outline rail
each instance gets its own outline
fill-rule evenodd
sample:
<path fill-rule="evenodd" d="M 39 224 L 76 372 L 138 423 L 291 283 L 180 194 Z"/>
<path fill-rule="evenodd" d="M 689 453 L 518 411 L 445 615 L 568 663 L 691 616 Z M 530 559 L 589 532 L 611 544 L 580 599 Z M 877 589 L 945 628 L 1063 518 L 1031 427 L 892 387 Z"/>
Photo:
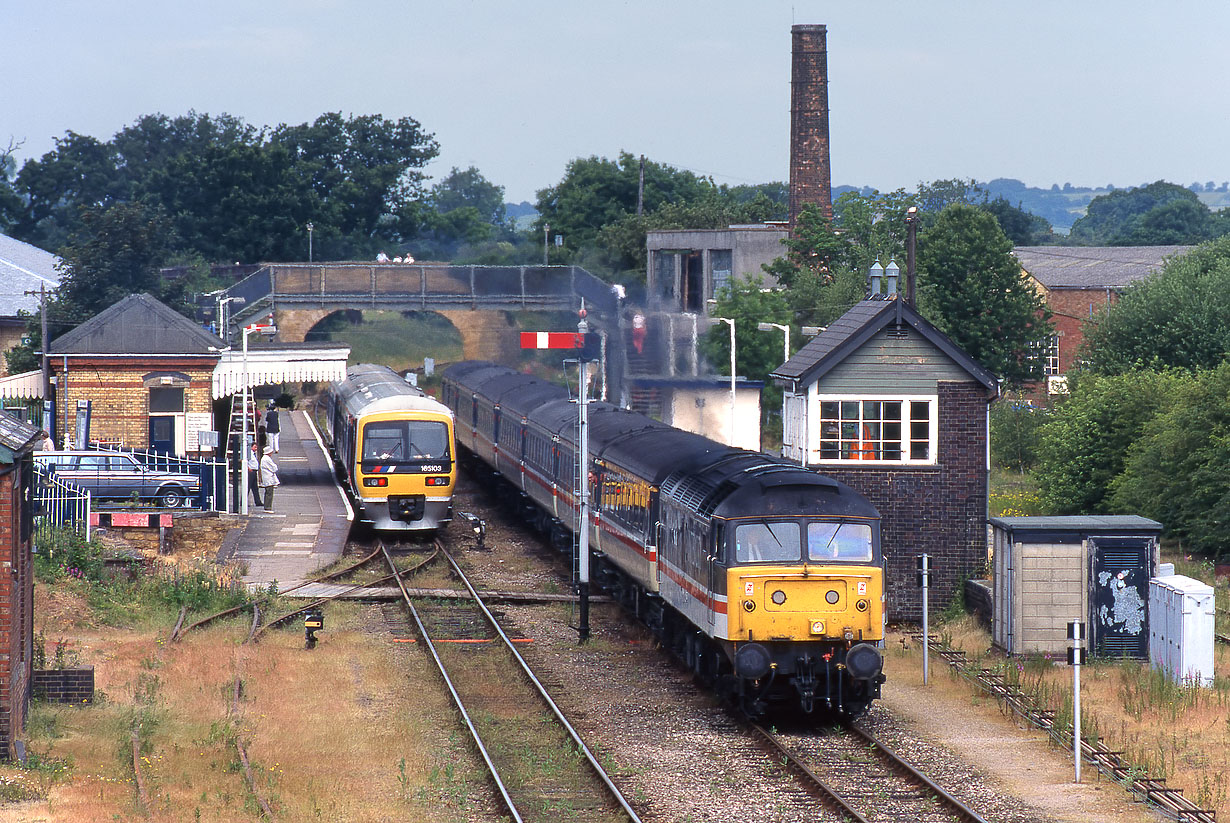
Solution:
<path fill-rule="evenodd" d="M 1099 772 L 1121 784 L 1137 799 L 1146 803 L 1165 816 L 1182 823 L 1215 823 L 1215 811 L 1199 808 L 1178 789 L 1167 787 L 1165 779 L 1151 778 L 1142 774 L 1142 770 L 1124 760 L 1119 752 L 1110 750 L 1100 741 L 1093 743 L 1081 740 L 1081 755 L 1085 762 L 1092 763 Z M 1002 673 L 971 664 L 962 650 L 955 650 L 941 643 L 938 637 L 928 634 L 929 642 L 933 651 L 946 662 L 953 671 L 995 697 L 1015 714 L 1046 733 L 1059 746 L 1072 750 L 1072 730 L 1070 725 L 1065 728 L 1055 725 L 1055 712 L 1041 707 L 1018 687 L 1005 679 Z M 920 631 L 913 636 L 921 642 L 923 636 Z"/>
<path fill-rule="evenodd" d="M 640 819 L 575 729 L 564 715 L 488 608 L 455 561 L 437 542 L 437 546 L 471 596 L 471 601 L 482 613 L 487 623 L 503 642 L 505 650 L 509 652 L 580 753 L 584 756 L 592 771 L 601 781 L 622 812 L 634 823 L 640 823 Z M 524 820 L 499 772 L 494 760 L 441 657 L 437 645 L 433 641 L 399 574 L 396 579 L 406 605 L 424 643 L 437 666 L 472 738 L 489 771 L 507 810 L 515 822 Z M 389 566 L 396 573 L 397 568 L 386 548 L 382 548 Z"/>

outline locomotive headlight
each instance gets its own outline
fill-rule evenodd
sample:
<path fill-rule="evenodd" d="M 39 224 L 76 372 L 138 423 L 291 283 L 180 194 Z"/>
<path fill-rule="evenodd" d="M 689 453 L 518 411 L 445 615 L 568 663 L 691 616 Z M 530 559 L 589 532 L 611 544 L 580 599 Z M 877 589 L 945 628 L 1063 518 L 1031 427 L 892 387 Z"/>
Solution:
<path fill-rule="evenodd" d="M 381 476 L 382 477 L 365 477 L 363 480 L 363 486 L 368 487 L 387 487 L 389 478 Z"/>
<path fill-rule="evenodd" d="M 823 635 L 825 632 L 825 624 L 823 620 L 812 620 L 810 626 L 810 633 L 814 635 Z"/>
<path fill-rule="evenodd" d="M 825 595 L 825 599 L 828 604 L 833 605 L 837 604 L 840 598 L 838 591 L 834 590 L 828 590 Z"/>
<path fill-rule="evenodd" d="M 858 611 L 863 612 L 867 611 L 869 607 L 868 601 L 864 599 L 861 599 L 856 602 L 855 606 Z"/>
<path fill-rule="evenodd" d="M 449 483 L 449 476 L 432 476 L 426 478 L 425 485 L 430 486 L 447 486 Z"/>
<path fill-rule="evenodd" d="M 771 599 L 773 603 L 780 606 L 786 602 L 786 596 L 785 592 L 779 589 L 772 592 Z"/>
<path fill-rule="evenodd" d="M 756 607 L 755 601 L 749 599 L 742 601 L 742 605 L 745 611 L 749 613 L 754 611 Z"/>

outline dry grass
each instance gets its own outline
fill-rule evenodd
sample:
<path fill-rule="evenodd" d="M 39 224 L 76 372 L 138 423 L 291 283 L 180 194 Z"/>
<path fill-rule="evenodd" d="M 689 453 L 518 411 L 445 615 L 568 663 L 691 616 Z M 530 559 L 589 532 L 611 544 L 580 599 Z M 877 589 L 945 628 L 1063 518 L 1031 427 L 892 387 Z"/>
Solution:
<path fill-rule="evenodd" d="M 48 638 L 71 634 L 77 656 L 96 667 L 98 705 L 83 707 L 37 705 L 29 729 L 30 749 L 46 759 L 72 764 L 66 778 L 53 782 L 50 773 L 0 768 L 0 779 L 10 774 L 43 791 L 46 800 L 0 808 L 0 821 L 110 821 L 140 817 L 132 775 L 129 736 L 135 717 L 143 718 L 143 769 L 151 792 L 154 820 L 248 821 L 257 818 L 255 800 L 244 783 L 233 741 L 237 736 L 246 744 L 259 788 L 283 820 L 397 820 L 450 821 L 467 817 L 487 795 L 429 663 L 369 625 L 378 619 L 377 610 L 351 605 L 331 605 L 319 647 L 306 652 L 301 630 L 274 632 L 256 647 L 239 645 L 247 630 L 246 619 L 194 633 L 171 647 L 162 642 L 170 628 L 113 630 L 82 628 L 71 623 L 43 626 Z M 238 719 L 229 714 L 234 677 L 241 677 L 245 690 Z M 47 601 L 47 589 L 39 587 L 40 606 Z"/>
<path fill-rule="evenodd" d="M 1230 648 L 1219 644 L 1215 651 L 1216 685 L 1209 689 L 1184 688 L 1171 684 L 1140 661 L 1095 661 L 1081 669 L 1082 731 L 1087 738 L 1096 738 L 1153 777 L 1163 777 L 1201 807 L 1215 809 L 1219 818 L 1230 817 Z M 964 650 L 971 660 L 980 659 L 980 665 L 1003 671 L 1042 705 L 1057 712 L 1057 724 L 1071 726 L 1073 673 L 1064 660 L 1040 658 L 1007 658 L 991 648 L 990 634 L 968 616 L 942 625 L 936 630 L 949 646 Z M 890 677 L 921 683 L 921 647 L 912 641 L 903 649 L 900 634 L 889 638 L 886 667 Z M 969 682 L 946 671 L 942 659 L 932 653 L 930 686 L 958 698 L 965 696 L 979 703 L 992 700 Z"/>

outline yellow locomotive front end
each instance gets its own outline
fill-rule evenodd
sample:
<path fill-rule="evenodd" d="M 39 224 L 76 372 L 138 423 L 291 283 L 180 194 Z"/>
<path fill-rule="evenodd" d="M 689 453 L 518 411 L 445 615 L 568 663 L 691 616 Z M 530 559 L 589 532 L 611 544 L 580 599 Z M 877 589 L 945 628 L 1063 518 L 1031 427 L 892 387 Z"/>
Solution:
<path fill-rule="evenodd" d="M 732 642 L 735 673 L 747 698 L 760 699 L 757 695 L 796 698 L 806 712 L 818 704 L 856 716 L 878 697 L 883 677 L 884 599 L 884 571 L 878 554 L 876 523 L 853 520 L 835 521 L 799 518 L 774 522 L 747 522 L 734 525 L 733 556 L 726 571 L 727 637 Z"/>
<path fill-rule="evenodd" d="M 829 641 L 836 643 L 879 642 L 883 641 L 883 570 L 877 566 L 859 567 L 805 564 L 801 566 L 737 567 L 728 571 L 728 591 L 734 593 L 729 623 L 730 637 L 752 640 L 788 641 L 793 640 Z"/>
<path fill-rule="evenodd" d="M 389 411 L 364 415 L 359 422 L 355 464 L 353 468 L 354 486 L 366 515 L 378 530 L 435 530 L 445 525 L 452 519 L 452 500 L 457 474 L 451 415 L 433 411 Z"/>

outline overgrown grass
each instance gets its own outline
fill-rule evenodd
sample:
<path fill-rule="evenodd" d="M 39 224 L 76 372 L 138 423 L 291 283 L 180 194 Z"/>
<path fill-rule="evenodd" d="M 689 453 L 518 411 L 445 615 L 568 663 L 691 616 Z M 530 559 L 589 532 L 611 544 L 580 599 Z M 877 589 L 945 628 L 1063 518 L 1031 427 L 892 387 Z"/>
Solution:
<path fill-rule="evenodd" d="M 232 570 L 203 560 L 184 566 L 157 566 L 137 572 L 142 565 L 138 558 L 117 555 L 96 541 L 87 542 L 79 533 L 61 530 L 39 538 L 34 558 L 35 578 L 43 584 L 55 584 L 82 597 L 89 604 L 93 618 L 106 625 L 127 626 L 162 619 L 186 606 L 192 612 L 220 611 L 245 602 L 252 597 Z"/>
<path fill-rule="evenodd" d="M 1177 684 L 1141 661 L 1094 660 L 1082 669 L 1082 733 L 1086 740 L 1101 742 L 1137 768 L 1140 776 L 1164 778 L 1203 808 L 1216 809 L 1219 817 L 1230 815 L 1230 649 L 1219 643 L 1215 650 L 1215 678 L 1212 688 L 1195 688 Z M 1007 657 L 991 647 L 989 634 L 969 615 L 940 622 L 934 629 L 946 644 L 965 651 L 973 668 L 984 667 L 1002 674 L 1006 681 L 1017 685 L 1041 707 L 1053 710 L 1057 727 L 1072 727 L 1072 671 L 1062 656 L 1042 655 Z M 982 692 L 955 677 L 932 679 L 938 688 L 969 690 L 975 702 L 987 699 Z M 893 658 L 902 659 L 907 668 L 918 665 L 919 647 L 898 651 L 894 640 L 889 643 Z M 1223 577 L 1217 590 L 1223 596 L 1227 585 Z"/>
<path fill-rule="evenodd" d="M 1045 513 L 1037 486 L 1031 474 L 998 468 L 992 468 L 990 478 L 989 501 L 989 510 L 991 515 L 1005 517 L 1039 515 Z"/>
<path fill-rule="evenodd" d="M 362 311 L 360 323 L 354 323 L 345 315 L 337 314 L 320 326 L 310 339 L 345 341 L 351 346 L 350 363 L 382 363 L 398 371 L 422 367 L 425 357 L 433 357 L 438 363 L 462 359 L 462 346 L 460 334 L 445 317 L 431 312 Z"/>

